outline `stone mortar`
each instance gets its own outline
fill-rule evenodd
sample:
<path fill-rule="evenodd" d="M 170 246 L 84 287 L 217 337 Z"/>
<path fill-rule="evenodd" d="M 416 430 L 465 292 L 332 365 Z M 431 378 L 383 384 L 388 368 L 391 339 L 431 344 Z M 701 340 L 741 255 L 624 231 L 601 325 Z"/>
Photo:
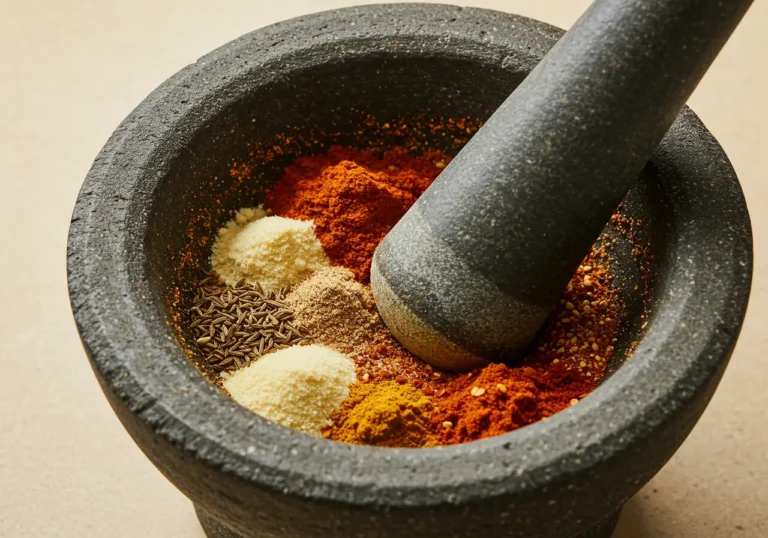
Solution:
<path fill-rule="evenodd" d="M 71 223 L 68 258 L 71 303 L 82 341 L 107 399 L 131 436 L 161 472 L 192 500 L 209 537 L 415 536 L 609 537 L 623 503 L 654 475 L 678 448 L 705 409 L 726 367 L 744 317 L 752 278 L 752 238 L 746 206 L 733 170 L 721 148 L 691 111 L 682 112 L 624 204 L 626 212 L 644 220 L 653 253 L 654 279 L 642 282 L 630 250 L 621 246 L 615 262 L 619 281 L 647 285 L 652 313 L 643 320 L 629 295 L 619 352 L 635 338 L 640 342 L 630 359 L 621 352 L 601 386 L 581 402 L 547 420 L 505 435 L 464 445 L 429 449 L 389 449 L 347 445 L 301 434 L 276 425 L 235 404 L 195 369 L 172 323 L 167 298 L 177 286 L 186 301 L 190 291 L 175 280 L 190 220 L 199 209 L 218 202 L 227 210 L 256 204 L 292 156 L 265 163 L 258 184 L 226 196 L 220 183 L 206 181 L 226 175 L 230 162 L 247 151 L 246 140 L 269 138 L 288 125 L 349 132 L 332 136 L 334 142 L 352 144 L 359 139 L 347 110 L 352 105 L 383 118 L 414 115 L 427 109 L 442 115 L 488 117 L 563 33 L 543 23 L 502 13 L 446 6 L 413 4 L 369 6 L 322 13 L 288 21 L 250 33 L 210 53 L 160 85 L 118 128 L 97 157 L 80 194 Z M 210 235 L 224 221 L 223 216 L 205 228 Z M 203 259 L 211 244 L 200 241 L 199 254 Z"/>

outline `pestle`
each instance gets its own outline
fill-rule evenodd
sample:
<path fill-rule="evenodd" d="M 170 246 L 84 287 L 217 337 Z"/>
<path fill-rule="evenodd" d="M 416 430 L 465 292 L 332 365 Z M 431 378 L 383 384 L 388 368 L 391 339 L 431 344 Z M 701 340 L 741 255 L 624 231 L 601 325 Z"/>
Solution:
<path fill-rule="evenodd" d="M 370 282 L 381 316 L 396 338 L 410 351 L 432 365 L 455 371 L 469 370 L 493 360 L 515 359 L 525 352 L 588 251 L 750 5 L 752 0 L 597 0 L 481 128 L 379 245 L 374 255 Z"/>

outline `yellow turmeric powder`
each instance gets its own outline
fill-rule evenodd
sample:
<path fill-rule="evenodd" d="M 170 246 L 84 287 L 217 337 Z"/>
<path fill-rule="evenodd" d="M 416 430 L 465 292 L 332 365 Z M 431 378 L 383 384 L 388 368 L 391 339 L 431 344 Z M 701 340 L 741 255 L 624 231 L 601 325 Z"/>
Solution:
<path fill-rule="evenodd" d="M 337 441 L 386 447 L 423 447 L 431 437 L 429 415 L 432 410 L 431 398 L 410 384 L 400 384 L 394 381 L 385 381 L 376 383 L 355 383 L 350 388 L 350 393 L 339 409 L 332 414 L 330 418 L 333 424 L 324 431 L 323 435 Z"/>

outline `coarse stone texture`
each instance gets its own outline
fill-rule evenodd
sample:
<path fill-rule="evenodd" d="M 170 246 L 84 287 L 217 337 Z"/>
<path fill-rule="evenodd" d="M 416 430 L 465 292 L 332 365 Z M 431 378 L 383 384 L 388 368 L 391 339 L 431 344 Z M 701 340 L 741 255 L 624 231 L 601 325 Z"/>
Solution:
<path fill-rule="evenodd" d="M 438 115 L 487 117 L 556 42 L 562 32 L 542 23 L 502 13 L 433 5 L 388 5 L 340 10 L 291 20 L 253 32 L 208 54 L 161 85 L 118 127 L 97 158 L 82 189 L 71 223 L 68 258 L 71 303 L 82 339 L 104 393 L 127 430 L 150 459 L 197 507 L 242 537 L 502 536 L 536 538 L 571 538 L 596 526 L 594 538 L 608 537 L 613 522 L 608 518 L 669 459 L 697 421 L 717 386 L 738 335 L 748 299 L 752 265 L 750 224 L 740 188 L 726 156 L 695 115 L 687 109 L 678 117 L 637 184 L 624 201 L 625 213 L 646 220 L 642 231 L 651 240 L 655 278 L 642 281 L 630 247 L 617 236 L 615 267 L 620 282 L 641 287 L 652 295 L 651 314 L 641 321 L 638 306 L 629 295 L 612 374 L 589 397 L 550 419 L 495 438 L 453 447 L 416 450 L 350 446 L 290 431 L 243 409 L 195 371 L 168 317 L 167 298 L 182 260 L 170 255 L 186 245 L 189 220 L 215 199 L 230 210 L 257 205 L 288 159 L 265 164 L 259 180 L 227 198 L 213 177 L 226 177 L 232 160 L 251 139 L 267 140 L 292 124 L 330 133 L 353 122 L 347 110 L 353 105 L 383 118 L 432 110 Z M 630 341 L 642 337 L 631 359 L 622 361 Z M 361 135 L 356 132 L 333 143 L 353 144 Z M 222 226 L 231 214 L 209 227 Z"/>

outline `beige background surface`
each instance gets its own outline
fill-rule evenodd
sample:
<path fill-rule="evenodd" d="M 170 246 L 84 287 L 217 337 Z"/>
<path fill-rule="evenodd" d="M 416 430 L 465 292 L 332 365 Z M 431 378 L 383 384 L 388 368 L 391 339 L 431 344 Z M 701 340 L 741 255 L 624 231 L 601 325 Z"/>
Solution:
<path fill-rule="evenodd" d="M 99 148 L 124 116 L 164 79 L 208 51 L 250 30 L 299 14 L 363 2 L 334 1 L 72 0 L 68 1 L 2 0 L 0 7 L 0 209 L 0 281 L 5 282 L 0 320 L 0 357 L 3 361 L 0 394 L 0 537 L 202 537 L 190 504 L 151 466 L 123 430 L 100 393 L 81 348 L 69 310 L 64 265 L 68 221 L 80 184 Z M 764 178 L 768 145 L 768 66 L 763 59 L 768 42 L 768 2 L 757 2 L 695 94 L 691 104 L 722 143 L 739 173 L 752 213 L 756 244 L 755 281 L 750 309 L 736 353 L 719 390 L 701 422 L 671 462 L 626 508 L 616 538 L 729 537 L 768 537 L 768 433 L 764 430 L 768 394 L 768 332 L 762 328 L 767 318 L 768 186 Z M 568 28 L 589 3 L 585 0 L 485 0 L 466 4 L 507 10 Z"/>

